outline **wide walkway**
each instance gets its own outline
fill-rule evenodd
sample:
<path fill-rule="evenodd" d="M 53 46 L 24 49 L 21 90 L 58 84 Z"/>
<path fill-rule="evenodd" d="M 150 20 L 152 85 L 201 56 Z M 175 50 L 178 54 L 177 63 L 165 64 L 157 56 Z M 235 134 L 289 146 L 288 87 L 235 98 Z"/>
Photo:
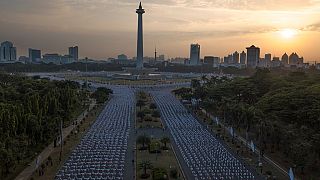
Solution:
<path fill-rule="evenodd" d="M 133 123 L 133 116 L 135 104 L 134 103 L 134 95 L 131 89 L 123 87 L 113 88 L 114 94 L 113 96 L 95 122 L 87 133 L 83 138 L 80 143 L 73 151 L 56 176 L 57 180 L 62 180 L 75 179 L 79 180 L 84 179 L 90 180 L 101 179 L 125 179 L 126 174 L 134 174 L 131 172 L 126 172 L 126 169 L 132 172 L 132 167 L 125 167 L 130 165 L 129 161 L 133 158 L 127 155 L 131 154 L 128 150 L 130 136 L 129 136 L 132 131 Z"/>
<path fill-rule="evenodd" d="M 151 93 L 161 112 L 162 118 L 164 121 L 171 134 L 178 152 L 180 159 L 179 159 L 188 178 L 189 179 L 208 179 L 212 180 L 216 179 L 235 180 L 255 180 L 260 179 L 252 169 L 244 164 L 241 160 L 212 135 L 209 131 L 196 120 L 174 96 L 168 91 L 152 91 Z M 184 167 L 185 164 L 188 168 Z"/>

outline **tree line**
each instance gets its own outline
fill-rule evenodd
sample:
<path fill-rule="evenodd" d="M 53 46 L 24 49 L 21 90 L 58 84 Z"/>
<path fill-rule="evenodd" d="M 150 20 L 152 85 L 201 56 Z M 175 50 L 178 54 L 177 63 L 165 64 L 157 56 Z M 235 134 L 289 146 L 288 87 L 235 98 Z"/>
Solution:
<path fill-rule="evenodd" d="M 52 81 L 35 78 L 4 74 L 0 74 L 0 160 L 0 179 L 4 178 L 15 170 L 16 165 L 23 163 L 24 165 L 34 157 L 35 153 L 39 152 L 46 146 L 52 142 L 59 134 L 60 122 L 63 121 L 63 126 L 67 126 L 72 123 L 72 119 L 76 116 L 85 105 L 84 103 L 87 99 L 87 93 L 81 90 L 79 83 L 68 81 Z"/>
<path fill-rule="evenodd" d="M 236 78 L 230 79 L 225 77 L 221 78 L 215 77 L 207 78 L 204 76 L 201 80 L 192 80 L 192 90 L 184 88 L 173 91 L 186 99 L 196 98 L 201 100 L 201 107 L 219 117 L 221 121 L 237 130 L 243 137 L 247 136 L 255 142 L 260 149 L 269 154 L 275 153 L 281 157 L 281 161 L 296 167 L 296 171 L 309 177 L 318 177 L 317 170 L 320 166 L 319 162 L 320 158 L 320 76 L 318 72 L 271 72 L 266 69 L 259 69 L 253 76 L 246 78 Z"/>

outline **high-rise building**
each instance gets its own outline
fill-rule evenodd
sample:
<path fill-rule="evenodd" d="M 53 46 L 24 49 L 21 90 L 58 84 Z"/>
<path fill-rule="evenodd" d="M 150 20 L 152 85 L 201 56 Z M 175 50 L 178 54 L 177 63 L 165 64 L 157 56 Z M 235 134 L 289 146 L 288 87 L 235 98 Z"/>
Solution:
<path fill-rule="evenodd" d="M 282 57 L 281 59 L 281 63 L 284 65 L 288 65 L 289 63 L 289 57 L 286 52 Z"/>
<path fill-rule="evenodd" d="M 231 63 L 235 64 L 238 64 L 240 60 L 240 56 L 238 52 L 237 51 L 233 53 L 233 62 Z"/>
<path fill-rule="evenodd" d="M 271 62 L 272 58 L 272 55 L 270 54 L 265 54 L 265 59 L 267 62 Z"/>
<path fill-rule="evenodd" d="M 246 48 L 247 50 L 247 67 L 252 68 L 256 68 L 260 59 L 260 48 L 256 47 L 253 45 L 250 47 Z"/>
<path fill-rule="evenodd" d="M 289 57 L 289 64 L 292 65 L 297 65 L 299 62 L 299 57 L 297 53 L 292 53 Z"/>
<path fill-rule="evenodd" d="M 12 42 L 6 41 L 2 43 L 1 44 L 0 49 L 1 53 L 0 54 L 1 56 L 0 61 L 5 61 L 3 62 L 10 61 L 15 61 L 17 58 L 17 52 L 16 47 L 14 47 Z"/>
<path fill-rule="evenodd" d="M 234 64 L 233 61 L 233 55 L 231 54 L 225 57 L 224 58 L 223 62 L 225 63 L 223 64 Z"/>
<path fill-rule="evenodd" d="M 240 64 L 246 64 L 246 56 L 247 56 L 245 52 L 243 50 L 242 53 L 240 55 Z"/>
<path fill-rule="evenodd" d="M 41 58 L 41 50 L 33 49 L 29 48 L 29 61 L 32 62 L 40 62 Z"/>
<path fill-rule="evenodd" d="M 271 54 L 265 54 L 265 59 L 264 57 L 265 63 L 265 67 L 270 67 L 271 66 L 272 56 Z"/>
<path fill-rule="evenodd" d="M 12 47 L 11 49 L 10 47 L 10 60 L 13 61 L 17 60 L 17 52 L 16 47 Z"/>
<path fill-rule="evenodd" d="M 78 52 L 78 46 L 73 46 L 75 47 L 69 47 L 69 56 L 73 58 L 75 60 L 73 61 L 78 61 L 79 57 Z"/>
<path fill-rule="evenodd" d="M 193 66 L 200 65 L 200 45 L 198 44 L 191 44 L 190 53 L 190 65 Z"/>

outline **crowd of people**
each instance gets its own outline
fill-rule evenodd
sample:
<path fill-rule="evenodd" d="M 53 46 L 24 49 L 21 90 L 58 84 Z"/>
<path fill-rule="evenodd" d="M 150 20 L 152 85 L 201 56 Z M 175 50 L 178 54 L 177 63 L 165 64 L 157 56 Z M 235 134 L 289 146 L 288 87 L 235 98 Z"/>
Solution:
<path fill-rule="evenodd" d="M 231 152 L 202 125 L 191 115 L 188 111 L 170 92 L 162 91 L 154 91 L 152 94 L 161 112 L 162 118 L 170 132 L 181 154 L 183 159 L 190 170 L 195 179 L 215 179 L 238 180 L 255 180 L 260 178 L 235 155 Z"/>
<path fill-rule="evenodd" d="M 113 89 L 114 92 L 113 97 L 108 103 L 103 111 L 83 138 L 80 143 L 73 151 L 56 176 L 55 180 L 62 180 L 73 179 L 82 180 L 114 179 L 123 179 L 124 177 L 126 152 L 127 152 L 128 144 L 129 132 L 132 127 L 131 120 L 132 120 L 135 106 L 134 101 L 134 94 L 131 89 L 118 87 Z"/>

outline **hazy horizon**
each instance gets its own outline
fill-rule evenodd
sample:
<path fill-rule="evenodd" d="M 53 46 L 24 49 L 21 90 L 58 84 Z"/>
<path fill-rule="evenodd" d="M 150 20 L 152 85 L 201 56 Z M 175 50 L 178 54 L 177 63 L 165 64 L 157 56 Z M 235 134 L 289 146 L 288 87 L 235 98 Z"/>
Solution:
<path fill-rule="evenodd" d="M 144 39 L 146 56 L 152 56 L 156 45 L 159 54 L 164 54 L 168 57 L 189 57 L 190 43 L 199 43 L 201 47 L 201 56 L 212 55 L 221 57 L 236 51 L 241 51 L 253 44 L 261 48 L 262 55 L 266 53 L 281 57 L 284 52 L 290 53 L 295 52 L 304 57 L 306 61 L 320 61 L 319 49 L 320 39 L 320 0 L 284 0 L 280 1 L 272 0 L 167 0 L 160 1 L 151 0 L 144 0 L 143 7 L 146 11 L 144 18 Z M 1 0 L 0 5 L 0 41 L 8 40 L 13 42 L 18 49 L 18 55 L 27 55 L 27 48 L 41 49 L 43 53 L 57 53 L 66 54 L 69 46 L 78 45 L 80 57 L 88 57 L 96 59 L 104 59 L 124 53 L 131 57 L 136 56 L 136 44 L 137 16 L 135 11 L 140 1 L 124 0 L 52 0 L 48 1 L 38 0 Z"/>

